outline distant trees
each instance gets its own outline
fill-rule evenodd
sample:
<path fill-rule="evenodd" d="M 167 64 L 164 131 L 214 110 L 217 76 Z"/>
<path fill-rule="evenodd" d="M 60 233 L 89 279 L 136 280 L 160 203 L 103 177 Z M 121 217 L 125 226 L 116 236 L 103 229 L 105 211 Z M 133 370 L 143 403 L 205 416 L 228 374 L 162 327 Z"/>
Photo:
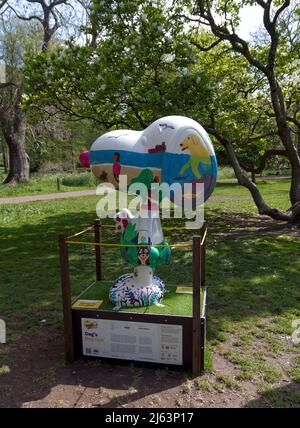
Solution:
<path fill-rule="evenodd" d="M 23 72 L 28 51 L 32 54 L 41 51 L 45 52 L 49 50 L 50 44 L 58 30 L 64 25 L 65 16 L 69 16 L 64 8 L 71 7 L 73 2 L 66 0 L 22 0 L 17 2 L 11 1 L 0 1 L 1 23 L 0 31 L 1 35 L 0 47 L 1 51 L 1 57 L 6 66 L 6 81 L 0 84 L 0 123 L 2 132 L 9 151 L 9 167 L 5 183 L 26 182 L 29 178 L 29 159 L 25 146 L 28 117 L 28 110 L 23 104 L 25 95 L 24 88 L 24 77 Z"/>
<path fill-rule="evenodd" d="M 159 116 L 170 114 L 186 114 L 199 121 L 226 152 L 240 184 L 248 188 L 260 213 L 282 221 L 298 221 L 300 211 L 299 106 L 299 5 L 285 1 L 199 1 L 184 0 L 173 2 L 142 0 L 93 0 L 90 4 L 87 23 L 84 34 L 86 43 L 80 45 L 69 42 L 65 48 L 59 46 L 52 52 L 40 52 L 32 56 L 26 66 L 28 105 L 36 105 L 47 110 L 48 105 L 55 109 L 57 114 L 64 114 L 77 119 L 91 119 L 105 127 L 125 127 L 142 128 Z M 292 173 L 290 195 L 291 207 L 286 213 L 266 203 L 254 182 L 255 174 L 260 173 L 274 156 L 283 156 L 289 163 Z M 239 14 L 240 8 L 250 4 L 255 4 L 261 7 L 264 25 L 259 34 L 250 43 L 238 36 Z M 245 171 L 252 173 L 251 181 Z"/>

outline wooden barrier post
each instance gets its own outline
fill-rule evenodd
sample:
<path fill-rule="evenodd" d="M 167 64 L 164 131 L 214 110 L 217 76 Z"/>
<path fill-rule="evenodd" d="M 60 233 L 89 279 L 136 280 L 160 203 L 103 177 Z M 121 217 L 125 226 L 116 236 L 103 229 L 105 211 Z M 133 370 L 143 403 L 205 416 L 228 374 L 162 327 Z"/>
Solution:
<path fill-rule="evenodd" d="M 201 230 L 201 287 L 203 287 L 207 284 L 205 284 L 206 280 L 206 244 L 207 224 L 204 222 L 203 226 Z"/>
<path fill-rule="evenodd" d="M 96 267 L 96 280 L 101 282 L 102 278 L 102 264 L 101 253 L 101 249 L 100 245 L 95 245 L 95 249 Z M 95 243 L 100 244 L 101 242 L 101 221 L 99 220 L 95 220 L 94 225 L 95 239 Z"/>
<path fill-rule="evenodd" d="M 67 238 L 65 234 L 60 234 L 59 237 L 60 268 L 61 283 L 62 297 L 63 311 L 64 327 L 65 349 L 65 353 L 66 361 L 70 363 L 74 362 L 74 353 L 73 330 L 72 313 L 71 294 L 71 290 L 69 270 L 69 261 L 68 246 L 66 242 Z"/>
<path fill-rule="evenodd" d="M 200 312 L 201 308 L 201 285 L 202 281 L 201 276 L 202 271 L 201 266 L 201 236 L 194 236 L 193 239 L 193 315 L 192 354 L 193 352 L 192 361 L 192 370 L 194 376 L 199 376 L 201 373 L 201 354 L 200 350 L 201 344 L 201 316 Z"/>

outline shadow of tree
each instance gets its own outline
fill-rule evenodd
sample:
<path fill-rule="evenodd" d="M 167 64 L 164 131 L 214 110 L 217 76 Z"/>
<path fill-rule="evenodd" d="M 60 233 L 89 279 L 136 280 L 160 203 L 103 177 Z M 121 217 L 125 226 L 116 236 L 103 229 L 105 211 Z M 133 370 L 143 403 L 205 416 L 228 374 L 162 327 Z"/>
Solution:
<path fill-rule="evenodd" d="M 114 407 L 126 404 L 158 394 L 165 394 L 166 401 L 170 389 L 178 387 L 185 381 L 186 377 L 183 372 L 164 369 L 155 369 L 141 365 L 137 366 L 129 362 L 119 365 L 117 361 L 113 364 L 100 361 L 77 361 L 72 365 L 65 365 L 64 360 L 62 335 L 55 329 L 44 327 L 41 333 L 35 336 L 23 335 L 21 339 L 12 345 L 6 362 L 11 370 L 1 377 L 0 392 L 0 407 L 27 407 L 27 403 L 32 402 L 38 407 L 61 406 L 76 407 L 85 404 L 85 408 L 93 402 L 93 407 Z"/>
<path fill-rule="evenodd" d="M 250 408 L 255 408 L 278 407 L 280 408 L 285 407 L 296 408 L 300 408 L 300 382 L 293 382 L 285 386 L 277 388 L 271 388 L 260 394 L 259 398 L 250 401 L 243 407 Z"/>
<path fill-rule="evenodd" d="M 46 396 L 54 385 L 80 385 L 101 388 L 120 389 L 120 372 L 129 387 L 133 385 L 137 369 L 103 364 L 88 365 L 78 363 L 73 367 L 63 367 L 62 342 L 62 316 L 59 277 L 57 234 L 63 230 L 70 235 L 94 221 L 94 213 L 85 211 L 60 212 L 41 217 L 35 224 L 4 225 L 1 230 L 0 252 L 0 317 L 7 321 L 10 352 L 0 346 L 0 362 L 8 359 L 11 371 L 1 379 L 0 393 L 4 392 L 6 398 L 0 402 L 17 407 L 26 401 L 38 400 Z M 298 284 L 300 265 L 299 251 L 294 238 L 287 236 L 264 236 L 252 230 L 250 236 L 235 237 L 219 235 L 221 225 L 215 222 L 216 213 L 212 217 L 207 254 L 207 282 L 208 288 L 209 342 L 217 338 L 220 326 L 224 321 L 239 322 L 257 317 L 280 315 L 300 317 L 300 291 Z M 95 269 L 93 247 L 70 247 L 71 274 L 73 294 L 77 294 L 93 281 Z M 143 368 L 138 390 L 119 399 L 120 403 L 159 393 L 180 385 L 185 377 L 181 373 L 167 373 L 162 381 L 152 381 L 155 371 Z M 192 280 L 191 252 L 177 249 L 173 253 L 171 266 L 159 268 L 159 275 L 166 281 L 186 284 Z M 103 251 L 104 278 L 110 282 L 129 268 L 122 260 L 117 249 L 108 248 Z M 174 243 L 190 239 L 194 232 L 179 230 L 166 233 Z M 104 239 L 108 242 L 118 242 L 118 236 L 110 229 L 106 229 Z M 111 399 L 102 406 L 116 406 L 116 399 Z M 223 217 L 224 228 L 229 229 L 228 219 Z M 164 221 L 166 226 L 174 226 L 174 220 Z M 83 238 L 89 241 L 94 239 L 92 233 Z M 26 330 L 30 336 L 24 336 Z M 74 369 L 78 375 L 73 375 Z"/>

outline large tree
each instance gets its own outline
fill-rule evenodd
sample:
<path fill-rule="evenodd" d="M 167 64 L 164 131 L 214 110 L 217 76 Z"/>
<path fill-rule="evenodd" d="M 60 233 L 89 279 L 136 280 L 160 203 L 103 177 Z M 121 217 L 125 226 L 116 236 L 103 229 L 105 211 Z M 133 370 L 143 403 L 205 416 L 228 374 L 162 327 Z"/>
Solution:
<path fill-rule="evenodd" d="M 220 41 L 228 44 L 233 52 L 244 58 L 252 69 L 267 82 L 267 94 L 270 101 L 270 108 L 269 115 L 275 118 L 277 134 L 282 144 L 282 151 L 289 161 L 291 169 L 291 176 L 290 199 L 292 206 L 287 212 L 282 212 L 267 205 L 257 187 L 244 174 L 232 145 L 222 134 L 222 130 L 215 129 L 215 127 L 208 127 L 209 132 L 213 135 L 224 145 L 235 171 L 239 183 L 249 189 L 259 210 L 260 214 L 266 214 L 276 219 L 292 221 L 298 221 L 300 214 L 300 158 L 296 143 L 290 123 L 289 110 L 299 95 L 299 82 L 293 82 L 293 78 L 300 79 L 296 67 L 299 67 L 297 52 L 299 55 L 299 34 L 295 45 L 290 46 L 286 38 L 286 32 L 282 31 L 282 16 L 291 4 L 290 0 L 258 0 L 230 1 L 199 0 L 195 1 L 182 1 L 188 10 L 184 17 L 192 26 L 196 24 L 209 27 L 216 39 L 212 45 L 204 47 L 208 50 L 214 48 Z M 241 6 L 257 4 L 262 8 L 263 22 L 266 38 L 259 46 L 249 43 L 238 34 L 239 14 Z M 293 87 L 293 90 L 285 91 L 288 85 Z M 289 97 L 293 91 L 296 92 L 290 101 Z M 200 51 L 204 48 L 199 46 Z M 293 12 L 298 13 L 299 9 Z M 293 71 L 293 76 L 289 75 Z"/>
<path fill-rule="evenodd" d="M 219 1 L 217 11 L 209 15 L 213 25 L 208 21 L 203 8 L 207 2 L 178 1 L 173 3 L 160 1 L 94 0 L 90 15 L 90 22 L 86 30 L 88 43 L 83 46 L 70 43 L 50 55 L 43 52 L 33 58 L 27 70 L 29 103 L 44 106 L 55 104 L 57 112 L 67 113 L 75 120 L 88 117 L 107 127 L 144 127 L 159 116 L 169 114 L 186 114 L 201 122 L 206 129 L 224 148 L 228 155 L 240 184 L 249 188 L 260 213 L 285 221 L 297 221 L 299 212 L 299 160 L 293 132 L 298 127 L 297 102 L 299 91 L 297 84 L 297 51 L 299 47 L 299 34 L 295 24 L 289 25 L 285 18 L 286 2 L 270 13 L 271 25 L 266 18 L 267 12 L 263 9 L 266 28 L 250 43 L 241 39 L 237 34 L 239 8 L 250 2 Z M 284 156 L 290 161 L 292 172 L 292 182 L 290 196 L 292 208 L 287 212 L 268 206 L 257 187 L 243 171 L 251 171 L 253 175 L 263 170 L 268 159 L 274 156 Z M 208 2 L 212 8 L 214 2 Z M 290 16 L 295 16 L 297 9 Z"/>
<path fill-rule="evenodd" d="M 26 52 L 47 51 L 55 34 L 64 23 L 65 14 L 62 8 L 69 5 L 69 0 L 23 0 L 18 2 L 12 1 L 1 1 L 0 6 L 2 12 L 1 21 L 1 41 L 2 59 L 6 65 L 6 81 L 0 85 L 0 123 L 2 132 L 9 151 L 9 171 L 4 183 L 25 182 L 29 180 L 29 158 L 26 152 L 25 141 L 27 126 L 27 111 L 22 104 L 24 97 L 24 81 L 23 74 Z"/>

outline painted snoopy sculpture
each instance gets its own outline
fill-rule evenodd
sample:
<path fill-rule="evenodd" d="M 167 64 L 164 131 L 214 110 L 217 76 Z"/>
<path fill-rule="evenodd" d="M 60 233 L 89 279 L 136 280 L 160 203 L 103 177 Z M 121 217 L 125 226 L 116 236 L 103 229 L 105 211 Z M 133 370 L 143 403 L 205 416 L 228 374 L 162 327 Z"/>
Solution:
<path fill-rule="evenodd" d="M 126 175 L 128 184 L 135 182 L 143 182 L 150 190 L 152 182 L 161 182 L 169 184 L 178 183 L 182 186 L 187 183 L 194 185 L 198 183 L 203 183 L 204 193 L 203 198 L 205 202 L 214 190 L 217 177 L 217 162 L 213 147 L 208 135 L 201 125 L 192 119 L 182 116 L 167 116 L 154 122 L 143 131 L 125 130 L 115 130 L 104 134 L 95 141 L 90 150 L 82 153 L 80 159 L 83 166 L 89 167 L 96 176 L 104 181 L 118 185 L 121 175 Z M 134 273 L 122 275 L 110 290 L 109 295 L 116 309 L 123 307 L 144 306 L 155 304 L 159 305 L 164 296 L 165 285 L 152 271 L 160 264 L 169 264 L 171 252 L 164 238 L 159 216 L 144 218 L 134 216 L 125 207 L 116 216 L 116 231 L 121 233 L 121 256 L 134 267 Z M 198 186 L 191 186 L 196 192 L 188 196 L 197 201 L 196 194 Z M 159 205 L 151 208 L 159 212 Z M 186 197 L 183 191 L 182 200 Z"/>

